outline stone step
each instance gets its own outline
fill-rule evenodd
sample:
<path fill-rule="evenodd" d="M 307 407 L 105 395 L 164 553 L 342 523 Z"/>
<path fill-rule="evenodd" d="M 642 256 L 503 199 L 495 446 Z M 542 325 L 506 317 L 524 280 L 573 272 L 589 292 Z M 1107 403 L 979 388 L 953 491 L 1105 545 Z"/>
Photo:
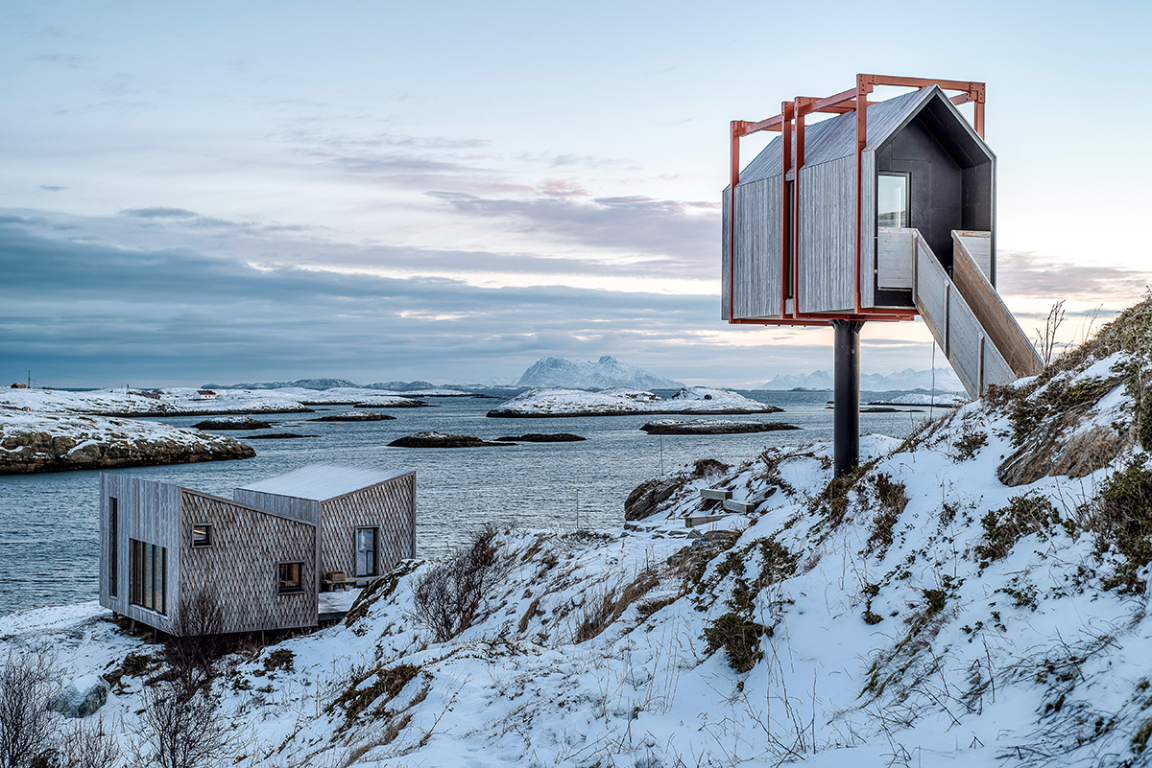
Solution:
<path fill-rule="evenodd" d="M 725 501 L 731 498 L 732 494 L 731 490 L 707 488 L 709 489 L 700 489 L 700 499 L 706 501 L 710 500 L 721 501 Z"/>
<path fill-rule="evenodd" d="M 730 499 L 726 499 L 723 503 L 723 508 L 727 511 L 745 514 L 753 512 L 757 505 L 751 502 L 737 501 Z"/>

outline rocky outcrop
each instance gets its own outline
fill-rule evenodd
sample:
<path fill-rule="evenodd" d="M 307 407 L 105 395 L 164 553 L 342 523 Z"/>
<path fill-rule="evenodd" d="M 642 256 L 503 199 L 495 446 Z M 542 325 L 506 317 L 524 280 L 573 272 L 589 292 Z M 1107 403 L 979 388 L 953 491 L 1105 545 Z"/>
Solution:
<path fill-rule="evenodd" d="M 0 412 L 0 474 L 7 474 L 97 469 L 243 459 L 255 456 L 254 448 L 231 438 L 149 422 L 88 416 L 34 414 Z"/>
<path fill-rule="evenodd" d="M 643 482 L 632 491 L 624 502 L 625 520 L 632 521 L 647 518 L 659 510 L 661 505 L 686 486 L 689 481 L 720 473 L 728 470 L 729 466 L 715 459 L 705 458 L 696 461 L 691 472 L 655 478 Z"/>
<path fill-rule="evenodd" d="M 709 420 L 705 419 L 685 420 L 662 419 L 646 423 L 640 428 L 648 434 L 667 435 L 729 434 L 755 433 L 784 430 L 795 430 L 800 428 L 783 422 L 745 422 L 726 420 Z"/>
<path fill-rule="evenodd" d="M 467 436 L 425 431 L 395 440 L 387 444 L 391 447 L 420 448 L 456 448 L 506 446 L 510 443 L 490 442 L 474 436 Z"/>
<path fill-rule="evenodd" d="M 309 421 L 318 422 L 368 422 L 388 420 L 396 420 L 394 416 L 373 411 L 353 411 L 345 413 L 330 415 L 312 419 Z"/>
<path fill-rule="evenodd" d="M 266 429 L 270 427 L 269 422 L 260 421 L 247 416 L 232 416 L 226 417 L 213 418 L 195 424 L 193 428 L 197 429 L 222 431 L 227 430 L 249 430 Z"/>
<path fill-rule="evenodd" d="M 569 433 L 559 433 L 549 434 L 532 433 L 519 436 L 503 436 L 496 439 L 500 442 L 567 442 L 586 441 L 584 437 Z"/>

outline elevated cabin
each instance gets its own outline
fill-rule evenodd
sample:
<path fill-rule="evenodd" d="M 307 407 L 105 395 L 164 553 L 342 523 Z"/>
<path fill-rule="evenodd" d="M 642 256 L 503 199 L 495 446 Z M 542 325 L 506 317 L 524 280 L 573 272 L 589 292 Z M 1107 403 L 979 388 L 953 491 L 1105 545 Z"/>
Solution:
<path fill-rule="evenodd" d="M 730 308 L 728 242 L 731 190 L 724 193 L 723 319 L 777 319 L 797 313 L 842 313 L 855 311 L 857 118 L 851 111 L 804 127 L 802 167 L 783 172 L 783 137 L 777 137 L 740 172 L 735 191 L 734 310 Z M 867 140 L 861 157 L 861 308 L 914 309 L 912 288 L 913 254 L 904 230 L 917 228 L 946 272 L 953 268 L 953 231 L 978 233 L 984 244 L 978 256 L 981 271 L 995 286 L 995 155 L 937 85 L 867 106 Z M 782 238 L 788 236 L 787 256 L 783 258 Z M 796 133 L 792 134 L 792 157 L 796 157 Z"/>
<path fill-rule="evenodd" d="M 1041 360 L 996 291 L 995 156 L 982 137 L 984 86 L 978 83 L 938 81 L 962 94 L 951 98 L 932 80 L 859 75 L 856 89 L 823 99 L 801 99 L 784 103 L 781 115 L 758 123 L 733 122 L 733 181 L 723 195 L 722 317 L 730 323 L 836 326 L 847 364 L 855 360 L 859 326 L 865 322 L 924 319 L 970 396 L 978 397 L 989 383 L 1003 383 L 1038 372 Z M 739 165 L 739 138 L 764 129 L 781 133 L 744 168 Z M 918 89 L 884 101 L 865 100 L 875 85 L 911 86 Z M 955 103 L 976 102 L 976 129 L 960 114 Z M 835 116 L 806 125 L 805 117 L 827 111 Z M 846 387 L 859 375 L 844 367 Z"/>
<path fill-rule="evenodd" d="M 100 605 L 169 634 L 182 633 L 181 611 L 206 587 L 214 591 L 223 614 L 223 633 L 316 626 L 321 612 L 319 591 L 332 571 L 350 575 L 354 581 L 372 580 L 389 571 L 398 560 L 415 555 L 415 472 L 314 465 L 234 491 L 234 500 L 128 474 L 101 474 L 100 533 Z"/>

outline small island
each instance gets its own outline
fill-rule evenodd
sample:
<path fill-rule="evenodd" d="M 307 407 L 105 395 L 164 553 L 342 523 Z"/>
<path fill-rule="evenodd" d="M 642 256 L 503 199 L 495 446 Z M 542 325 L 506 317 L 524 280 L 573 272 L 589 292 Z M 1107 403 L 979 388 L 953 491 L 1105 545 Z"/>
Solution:
<path fill-rule="evenodd" d="M 459 448 L 505 446 L 511 445 L 505 442 L 490 442 L 474 436 L 458 435 L 428 431 L 424 431 L 400 438 L 388 443 L 388 447 L 419 448 Z"/>
<path fill-rule="evenodd" d="M 625 388 L 612 388 L 596 391 L 554 388 L 528 390 L 487 413 L 487 417 L 524 418 L 541 418 L 643 414 L 745 414 L 782 412 L 781 408 L 751 399 L 732 391 L 705 387 L 690 387 L 679 390 L 671 397 L 666 399 L 645 390 Z"/>
<path fill-rule="evenodd" d="M 394 416 L 373 411 L 356 411 L 330 415 L 311 419 L 308 421 L 317 422 L 369 422 L 389 420 L 396 420 Z"/>
<path fill-rule="evenodd" d="M 519 436 L 504 436 L 497 438 L 497 441 L 513 443 L 519 442 L 545 443 L 550 442 L 571 442 L 584 441 L 588 438 L 569 433 L 559 433 L 549 434 L 531 433 Z"/>
<path fill-rule="evenodd" d="M 266 429 L 270 427 L 269 422 L 260 421 L 247 416 L 240 415 L 236 416 L 222 416 L 211 418 L 196 424 L 192 428 L 204 430 L 251 430 Z"/>
<path fill-rule="evenodd" d="M 661 419 L 646 423 L 640 429 L 649 434 L 665 435 L 740 434 L 800 429 L 793 425 L 780 422 L 747 422 L 728 420 L 698 419 L 689 420 Z"/>

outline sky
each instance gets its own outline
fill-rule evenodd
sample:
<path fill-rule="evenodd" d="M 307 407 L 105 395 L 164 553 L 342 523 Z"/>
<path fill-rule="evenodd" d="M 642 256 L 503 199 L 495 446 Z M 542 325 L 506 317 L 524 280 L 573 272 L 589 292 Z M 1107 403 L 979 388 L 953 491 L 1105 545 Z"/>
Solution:
<path fill-rule="evenodd" d="M 987 82 L 987 141 L 997 155 L 998 288 L 1026 331 L 1037 329 L 1055 300 L 1067 300 L 1061 339 L 1071 343 L 1144 294 L 1152 269 L 1143 231 L 1152 205 L 1152 156 L 1145 139 L 1152 103 L 1140 97 L 1151 62 L 1152 4 L 1031 2 L 885 3 L 882 12 L 845 2 L 811 4 L 632 2 L 63 2 L 0 2 L 0 382 L 32 380 L 42 386 L 139 386 L 335 377 L 364 382 L 422 379 L 440 383 L 515 379 L 530 363 L 549 354 L 587 361 L 605 354 L 688 383 L 735 385 L 832 367 L 831 333 L 824 329 L 730 327 L 720 319 L 720 193 L 727 182 L 729 120 L 767 118 L 796 95 L 825 96 L 851 87 L 858 72 Z M 943 365 L 922 322 L 864 326 L 860 368 L 870 373 Z M 749 159 L 764 142 L 750 137 L 741 151 Z"/>

